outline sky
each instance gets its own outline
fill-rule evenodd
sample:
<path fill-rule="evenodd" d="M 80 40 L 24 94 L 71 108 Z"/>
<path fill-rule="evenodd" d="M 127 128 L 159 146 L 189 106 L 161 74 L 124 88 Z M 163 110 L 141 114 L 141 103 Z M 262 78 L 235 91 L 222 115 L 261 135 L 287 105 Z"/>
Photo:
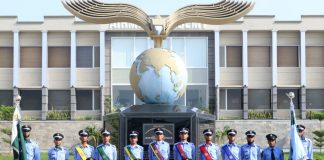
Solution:
<path fill-rule="evenodd" d="M 324 0 L 254 0 L 256 4 L 254 8 L 248 15 L 274 15 L 276 20 L 293 21 L 300 20 L 300 15 L 324 15 Z M 42 21 L 44 16 L 72 15 L 67 11 L 66 11 L 61 2 L 61 0 L 0 0 L 0 16 L 17 16 L 19 21 Z M 207 4 L 217 2 L 221 0 L 98 0 L 107 3 L 111 2 L 114 3 L 127 3 L 132 4 L 140 8 L 150 15 L 168 15 L 172 13 L 181 7 L 192 4 Z"/>

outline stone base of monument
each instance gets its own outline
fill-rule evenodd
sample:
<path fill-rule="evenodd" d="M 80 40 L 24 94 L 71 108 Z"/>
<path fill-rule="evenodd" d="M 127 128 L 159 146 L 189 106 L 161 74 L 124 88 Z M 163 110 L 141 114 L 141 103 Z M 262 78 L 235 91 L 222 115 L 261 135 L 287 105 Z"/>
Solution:
<path fill-rule="evenodd" d="M 144 147 L 145 151 L 144 159 L 147 159 L 147 154 L 148 144 L 154 140 L 154 128 L 161 127 L 164 131 L 165 138 L 164 140 L 170 143 L 170 149 L 171 159 L 173 159 L 173 144 L 179 141 L 178 130 L 181 128 L 185 127 L 190 129 L 189 137 L 189 141 L 194 143 L 196 146 L 196 151 L 199 144 L 204 141 L 202 133 L 204 129 L 208 128 L 215 129 L 215 116 L 207 113 L 202 112 L 196 108 L 192 108 L 187 106 L 173 105 L 149 104 L 144 104 L 142 105 L 136 105 L 129 107 L 125 108 L 121 108 L 119 113 L 110 114 L 105 116 L 104 121 L 104 127 L 109 129 L 116 133 L 111 138 L 119 141 L 114 141 L 118 146 L 118 155 L 119 159 L 123 159 L 124 152 L 123 147 L 129 144 L 129 138 L 128 133 L 133 130 L 137 130 L 140 134 L 138 138 L 138 144 Z"/>

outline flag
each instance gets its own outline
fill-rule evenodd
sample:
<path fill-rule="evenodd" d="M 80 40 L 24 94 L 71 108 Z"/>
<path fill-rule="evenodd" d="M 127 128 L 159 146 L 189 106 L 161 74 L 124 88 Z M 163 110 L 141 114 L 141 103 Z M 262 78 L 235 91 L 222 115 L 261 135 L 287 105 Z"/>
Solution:
<path fill-rule="evenodd" d="M 297 132 L 296 125 L 296 119 L 295 114 L 294 105 L 291 98 L 290 103 L 290 116 L 291 122 L 290 139 L 290 154 L 289 159 L 292 160 L 306 160 L 306 153 L 303 146 L 301 139 L 298 134 Z"/>
<path fill-rule="evenodd" d="M 20 122 L 21 122 L 20 109 L 19 105 L 19 101 L 16 101 L 15 110 L 13 116 L 12 132 L 11 141 L 11 145 L 13 149 L 14 159 L 21 160 L 27 160 L 26 153 L 25 141 L 23 135 Z"/>

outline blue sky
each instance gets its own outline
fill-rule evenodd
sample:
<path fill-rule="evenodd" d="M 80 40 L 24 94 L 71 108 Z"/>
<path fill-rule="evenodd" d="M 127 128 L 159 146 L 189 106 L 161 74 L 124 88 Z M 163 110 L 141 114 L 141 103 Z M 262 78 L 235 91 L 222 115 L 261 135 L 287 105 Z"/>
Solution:
<path fill-rule="evenodd" d="M 249 13 L 249 15 L 275 15 L 277 20 L 299 20 L 301 15 L 324 15 L 324 0 L 255 0 L 256 4 L 254 10 Z M 61 0 L 1 0 L 0 9 L 0 16 L 18 16 L 19 21 L 43 21 L 43 16 L 58 15 L 72 15 L 64 9 L 61 3 Z M 129 3 L 134 5 L 142 9 L 146 12 L 151 15 L 169 15 L 177 9 L 186 5 L 197 3 L 211 3 L 221 1 L 219 0 L 99 0 L 104 2 L 123 3 Z"/>

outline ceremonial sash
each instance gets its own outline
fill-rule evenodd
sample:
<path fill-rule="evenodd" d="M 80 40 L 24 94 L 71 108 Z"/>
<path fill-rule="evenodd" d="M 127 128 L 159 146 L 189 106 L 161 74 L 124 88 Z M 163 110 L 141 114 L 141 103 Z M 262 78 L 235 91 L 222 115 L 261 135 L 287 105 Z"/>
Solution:
<path fill-rule="evenodd" d="M 126 152 L 128 157 L 129 157 L 130 160 L 136 160 L 136 158 L 132 152 L 131 151 L 130 147 L 126 147 L 128 146 L 124 147 L 125 152 Z"/>
<path fill-rule="evenodd" d="M 155 144 L 149 144 L 149 145 L 155 156 L 158 160 L 164 160 L 164 159 L 160 152 Z"/>
<path fill-rule="evenodd" d="M 206 160 L 212 160 L 211 156 L 210 155 L 207 150 L 207 148 L 203 145 L 202 145 L 199 147 Z"/>
<path fill-rule="evenodd" d="M 186 160 L 187 158 L 187 157 L 180 144 L 179 142 L 176 146 L 177 149 L 181 156 L 182 160 Z"/>
<path fill-rule="evenodd" d="M 225 145 L 224 147 L 223 145 L 223 148 L 227 156 L 230 160 L 236 160 L 235 156 L 233 154 L 230 150 L 228 146 L 229 145 Z"/>
<path fill-rule="evenodd" d="M 81 146 L 77 146 L 76 149 L 77 153 L 78 153 L 82 160 L 86 160 L 87 158 L 86 154 L 84 152 L 80 147 Z"/>
<path fill-rule="evenodd" d="M 100 147 L 97 148 L 97 149 L 99 153 L 103 160 L 111 160 L 109 158 L 104 151 L 102 146 Z"/>

